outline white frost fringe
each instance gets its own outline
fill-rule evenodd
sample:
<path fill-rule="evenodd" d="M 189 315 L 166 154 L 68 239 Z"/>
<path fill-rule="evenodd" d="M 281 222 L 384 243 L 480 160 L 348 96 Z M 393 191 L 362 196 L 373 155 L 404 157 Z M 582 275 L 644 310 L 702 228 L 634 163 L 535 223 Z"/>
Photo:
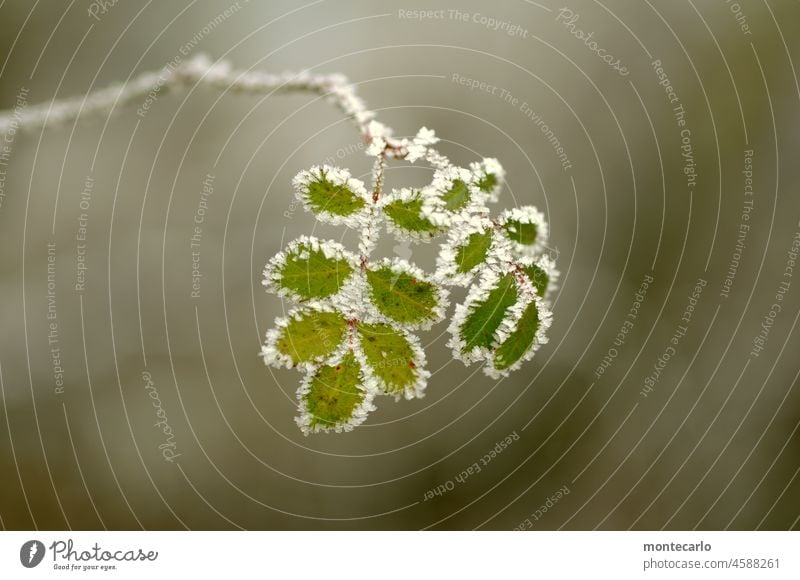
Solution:
<path fill-rule="evenodd" d="M 395 275 L 406 274 L 418 280 L 431 284 L 433 288 L 436 302 L 429 316 L 419 322 L 407 323 L 401 323 L 386 316 L 381 313 L 367 294 L 363 303 L 365 307 L 365 313 L 373 319 L 406 330 L 427 330 L 444 318 L 449 304 L 449 291 L 441 286 L 427 274 L 418 267 L 400 258 L 384 258 L 380 261 L 370 265 L 370 270 L 376 271 L 388 267 Z M 367 282 L 367 292 L 372 292 Z"/>
<path fill-rule="evenodd" d="M 536 224 L 537 228 L 537 234 L 536 241 L 531 245 L 527 245 L 511 240 L 515 253 L 521 256 L 539 256 L 547 246 L 549 235 L 549 229 L 543 213 L 533 206 L 520 206 L 520 207 L 504 210 L 496 221 L 502 226 L 511 221 L 518 221 L 523 224 Z"/>
<path fill-rule="evenodd" d="M 265 343 L 262 345 L 260 353 L 264 361 L 265 365 L 280 368 L 284 367 L 290 369 L 294 367 L 294 361 L 290 356 L 280 352 L 277 347 L 277 343 L 292 320 L 301 321 L 314 312 L 322 312 L 331 313 L 336 311 L 328 301 L 311 301 L 302 306 L 292 309 L 286 317 L 276 317 L 273 328 L 267 331 Z M 297 369 L 303 369 L 322 362 L 323 358 L 309 362 L 301 362 L 297 364 Z"/>
<path fill-rule="evenodd" d="M 467 169 L 450 165 L 435 170 L 431 184 L 423 189 L 423 203 L 421 213 L 436 226 L 447 227 L 468 220 L 475 214 L 488 213 L 485 203 L 487 196 L 479 190 L 473 181 L 473 174 Z M 442 196 L 452 189 L 453 183 L 458 180 L 464 182 L 469 193 L 469 199 L 465 206 L 457 210 L 448 210 Z"/>
<path fill-rule="evenodd" d="M 369 289 L 368 283 L 364 272 L 359 268 L 350 276 L 338 293 L 330 298 L 331 302 L 336 310 L 343 314 L 348 320 L 360 320 L 372 313 L 372 309 L 370 308 Z"/>
<path fill-rule="evenodd" d="M 532 265 L 536 265 L 546 273 L 548 277 L 548 284 L 543 297 L 549 305 L 549 298 L 554 291 L 558 289 L 558 281 L 560 277 L 560 272 L 556 267 L 555 262 L 548 255 L 536 256 L 523 256 L 517 259 L 520 266 L 525 267 Z"/>
<path fill-rule="evenodd" d="M 497 159 L 493 158 L 485 158 L 479 162 L 474 162 L 470 164 L 470 169 L 472 173 L 472 183 L 476 186 L 485 177 L 490 174 L 495 176 L 497 183 L 489 192 L 480 192 L 486 196 L 486 201 L 496 203 L 505 180 L 505 171 Z"/>
<path fill-rule="evenodd" d="M 329 425 L 311 425 L 314 417 L 309 411 L 306 398 L 311 390 L 311 383 L 320 367 L 313 367 L 307 370 L 297 392 L 298 408 L 298 416 L 294 418 L 297 425 L 305 435 L 320 432 L 334 432 L 338 433 L 350 431 L 365 421 L 370 412 L 376 410 L 373 400 L 377 392 L 378 387 L 375 381 L 366 375 L 363 367 L 360 363 L 360 383 L 357 388 L 363 392 L 364 396 L 360 404 L 354 408 L 352 415 L 345 421 Z M 342 361 L 350 348 L 345 348 L 334 354 L 329 360 L 325 362 L 323 366 L 334 366 Z"/>
<path fill-rule="evenodd" d="M 517 274 L 513 269 L 483 266 L 478 275 L 478 279 L 470 288 L 464 303 L 458 304 L 448 330 L 451 335 L 447 345 L 452 348 L 453 356 L 468 365 L 480 361 L 486 361 L 483 372 L 493 378 L 500 378 L 519 368 L 523 362 L 531 359 L 537 349 L 548 341 L 546 333 L 551 324 L 552 315 L 545 301 L 537 295 L 533 286 L 526 276 Z M 501 278 L 508 274 L 514 275 L 519 299 L 505 311 L 503 319 L 493 335 L 490 347 L 477 347 L 465 352 L 466 343 L 461 335 L 463 324 L 479 304 L 487 299 L 490 293 L 497 285 Z M 533 342 L 520 359 L 506 369 L 499 370 L 494 367 L 494 356 L 496 351 L 516 330 L 524 312 L 531 303 L 535 303 L 538 311 L 539 325 Z"/>
<path fill-rule="evenodd" d="M 548 342 L 547 331 L 552 323 L 552 314 L 544 300 L 537 294 L 533 285 L 525 275 L 515 275 L 517 285 L 519 300 L 507 310 L 505 317 L 493 336 L 492 351 L 483 368 L 483 372 L 488 376 L 495 379 L 508 376 L 512 372 L 520 368 L 522 364 L 532 358 L 541 345 Z M 533 341 L 521 357 L 511 365 L 503 369 L 497 369 L 494 364 L 497 351 L 518 328 L 521 319 L 526 310 L 531 304 L 535 304 L 539 322 Z"/>
<path fill-rule="evenodd" d="M 427 360 L 419 338 L 410 332 L 400 328 L 393 327 L 394 331 L 398 332 L 408 343 L 413 353 L 412 360 L 415 366 L 414 371 L 415 379 L 410 385 L 405 385 L 401 392 L 391 392 L 391 386 L 381 379 L 370 364 L 363 349 L 360 333 L 357 332 L 351 344 L 352 350 L 368 376 L 373 379 L 378 386 L 380 393 L 394 396 L 396 401 L 403 397 L 407 400 L 424 397 L 427 382 L 431 374 L 427 369 Z M 376 322 L 367 322 L 368 325 Z"/>
<path fill-rule="evenodd" d="M 532 343 L 521 357 L 511 365 L 503 369 L 497 369 L 494 365 L 494 355 L 486 359 L 486 363 L 483 368 L 483 372 L 488 376 L 495 379 L 509 376 L 513 372 L 519 369 L 526 362 L 531 360 L 540 346 L 548 342 L 547 332 L 552 323 L 552 313 L 549 309 L 546 302 L 536 294 L 532 300 L 535 302 L 538 313 L 539 325 Z"/>
<path fill-rule="evenodd" d="M 305 210 L 314 214 L 319 221 L 335 225 L 345 225 L 354 229 L 361 229 L 368 226 L 370 222 L 370 208 L 372 201 L 363 182 L 352 177 L 348 170 L 327 165 L 316 165 L 307 170 L 300 171 L 294 178 L 292 182 L 297 199 L 303 204 Z M 336 186 L 344 186 L 355 194 L 360 199 L 366 204 L 361 209 L 346 216 L 333 213 L 324 209 L 318 210 L 312 206 L 309 193 L 310 185 L 322 179 L 323 173 L 326 180 Z"/>
<path fill-rule="evenodd" d="M 490 219 L 481 215 L 472 215 L 449 229 L 447 239 L 441 246 L 437 257 L 435 278 L 441 283 L 457 286 L 466 286 L 471 282 L 479 268 L 480 264 L 467 272 L 459 272 L 456 260 L 458 250 L 469 243 L 469 239 L 473 234 L 492 233 L 492 240 L 488 249 L 486 259 L 483 263 L 495 263 L 498 258 L 498 251 L 501 245 L 508 246 L 508 242 L 502 237 L 493 232 L 494 226 Z"/>
<path fill-rule="evenodd" d="M 398 189 L 394 189 L 389 193 L 382 196 L 377 204 L 381 210 L 382 218 L 386 225 L 387 232 L 393 234 L 398 241 L 429 242 L 441 232 L 439 228 L 435 231 L 414 231 L 406 229 L 396 223 L 383 212 L 383 208 L 397 201 L 407 203 L 422 199 L 423 194 L 419 189 L 407 188 Z"/>
<path fill-rule="evenodd" d="M 264 270 L 262 283 L 268 290 L 281 296 L 287 296 L 298 301 L 304 300 L 303 296 L 299 296 L 293 291 L 280 285 L 282 278 L 281 272 L 289 256 L 308 257 L 310 251 L 321 251 L 326 258 L 346 261 L 354 271 L 358 269 L 358 258 L 353 254 L 349 252 L 339 243 L 329 240 L 319 240 L 315 237 L 304 235 L 289 243 L 285 249 L 274 256 L 267 264 Z"/>
<path fill-rule="evenodd" d="M 452 335 L 447 344 L 452 350 L 453 357 L 469 365 L 480 360 L 484 360 L 491 354 L 490 350 L 484 347 L 476 347 L 469 351 L 465 351 L 466 343 L 461 335 L 463 325 L 468 317 L 474 311 L 478 304 L 486 300 L 505 272 L 497 268 L 481 267 L 478 273 L 478 278 L 469 289 L 467 296 L 463 303 L 457 304 L 448 331 Z"/>

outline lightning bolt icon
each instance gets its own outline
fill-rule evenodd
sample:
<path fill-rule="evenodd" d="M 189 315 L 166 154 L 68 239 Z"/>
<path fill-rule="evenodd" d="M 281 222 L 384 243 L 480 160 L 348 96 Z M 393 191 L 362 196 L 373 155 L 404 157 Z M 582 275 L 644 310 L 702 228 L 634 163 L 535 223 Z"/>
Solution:
<path fill-rule="evenodd" d="M 38 545 L 34 542 L 33 544 L 32 542 L 29 552 L 29 559 L 28 563 L 31 563 L 33 560 L 38 551 Z"/>

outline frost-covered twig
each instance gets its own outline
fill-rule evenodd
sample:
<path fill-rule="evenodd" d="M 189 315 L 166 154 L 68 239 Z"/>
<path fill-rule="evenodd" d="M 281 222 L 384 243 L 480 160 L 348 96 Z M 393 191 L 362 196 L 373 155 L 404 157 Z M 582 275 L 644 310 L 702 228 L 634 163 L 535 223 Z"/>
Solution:
<path fill-rule="evenodd" d="M 29 105 L 19 110 L 0 113 L 0 133 L 6 133 L 12 128 L 29 131 L 47 126 L 61 125 L 75 120 L 80 117 L 108 115 L 126 105 L 144 101 L 149 95 L 198 85 L 254 95 L 263 95 L 274 92 L 305 92 L 326 95 L 349 117 L 353 120 L 366 139 L 371 142 L 370 122 L 374 117 L 347 78 L 339 74 L 313 74 L 307 71 L 289 72 L 274 74 L 251 70 L 247 71 L 233 69 L 228 61 L 213 61 L 207 55 L 201 54 L 179 64 L 166 66 L 160 71 L 143 73 L 127 82 L 114 84 L 88 93 L 84 96 L 57 100 L 34 105 Z"/>
<path fill-rule="evenodd" d="M 295 72 L 279 74 L 233 70 L 229 63 L 198 56 L 190 61 L 76 98 L 31 106 L 25 103 L 0 117 L 0 133 L 67 123 L 89 115 L 108 115 L 137 100 L 146 103 L 162 91 L 198 86 L 256 95 L 289 92 L 306 92 L 325 96 L 350 118 L 367 144 L 366 154 L 373 159 L 371 189 L 342 168 L 319 164 L 298 173 L 293 182 L 296 197 L 322 222 L 354 228 L 359 234 L 357 254 L 334 241 L 301 236 L 270 260 L 264 271 L 264 287 L 299 304 L 284 318 L 276 319 L 274 328 L 268 331 L 260 354 L 267 365 L 300 369 L 305 375 L 297 392 L 299 412 L 296 422 L 303 432 L 348 431 L 365 420 L 379 394 L 408 399 L 422 397 L 430 377 L 422 344 L 414 332 L 425 330 L 445 318 L 449 302 L 448 286 L 469 286 L 465 301 L 457 305 L 449 327 L 453 356 L 466 364 L 481 361 L 488 376 L 499 379 L 520 367 L 545 342 L 552 317 L 548 299 L 558 275 L 554 262 L 542 254 L 550 231 L 542 213 L 530 206 L 507 210 L 492 219 L 487 204 L 497 201 L 505 174 L 497 159 L 488 158 L 460 168 L 432 147 L 438 140 L 432 130 L 423 127 L 411 138 L 395 138 L 392 129 L 379 122 L 344 76 Z M 373 258 L 379 235 L 384 229 L 402 240 L 425 243 L 443 237 L 435 272 L 430 275 L 405 259 Z M 430 185 L 384 192 L 384 172 L 389 160 L 426 163 L 435 171 Z"/>

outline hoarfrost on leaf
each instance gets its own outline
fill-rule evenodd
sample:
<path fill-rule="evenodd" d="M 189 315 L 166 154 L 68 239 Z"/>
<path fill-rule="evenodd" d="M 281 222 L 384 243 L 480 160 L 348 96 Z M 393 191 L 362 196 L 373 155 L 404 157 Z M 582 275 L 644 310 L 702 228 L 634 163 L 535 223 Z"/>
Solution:
<path fill-rule="evenodd" d="M 355 87 L 343 75 L 304 71 L 275 74 L 234 69 L 229 62 L 198 55 L 176 66 L 142 74 L 121 85 L 95 91 L 83 97 L 39 104 L 0 114 L 0 133 L 8 139 L 12 132 L 68 124 L 89 115 L 105 116 L 122 109 L 121 103 L 139 102 L 150 94 L 156 81 L 167 90 L 201 86 L 260 96 L 300 91 L 315 94 L 336 106 L 355 126 L 374 164 L 369 187 L 342 168 L 319 164 L 297 174 L 293 181 L 295 195 L 321 222 L 352 227 L 358 234 L 357 250 L 351 253 L 340 243 L 304 236 L 292 242 L 265 265 L 263 283 L 267 290 L 300 303 L 268 331 L 260 354 L 270 366 L 296 368 L 305 374 L 297 393 L 299 413 L 296 422 L 304 433 L 348 431 L 365 420 L 380 393 L 408 399 L 422 396 L 430 377 L 420 340 L 411 330 L 428 328 L 445 317 L 449 285 L 469 285 L 465 301 L 457 305 L 449 328 L 454 356 L 466 362 L 484 361 L 484 373 L 499 378 L 520 367 L 547 339 L 546 332 L 551 324 L 550 302 L 559 274 L 552 259 L 544 255 L 549 233 L 544 215 L 531 205 L 510 209 L 492 219 L 486 204 L 497 201 L 506 173 L 495 158 L 484 158 L 459 168 L 434 147 L 439 140 L 433 131 L 422 126 L 413 137 L 397 138 L 356 93 Z M 446 235 L 438 256 L 436 272 L 428 274 L 404 260 L 374 259 L 381 227 L 402 240 L 427 241 Z M 383 192 L 386 164 L 391 160 L 409 163 L 426 162 L 434 172 L 430 185 Z"/>
<path fill-rule="evenodd" d="M 339 292 L 356 267 L 357 261 L 355 256 L 346 251 L 342 245 L 332 241 L 322 241 L 310 236 L 303 236 L 288 245 L 287 249 L 275 256 L 265 267 L 263 284 L 270 290 L 280 295 L 288 296 L 298 301 L 327 298 Z"/>
<path fill-rule="evenodd" d="M 313 212 L 320 221 L 336 225 L 343 224 L 353 228 L 361 228 L 369 223 L 368 211 L 369 197 L 363 182 L 351 177 L 347 170 L 326 165 L 312 167 L 297 174 L 293 181 L 296 196 L 306 209 Z"/>
<path fill-rule="evenodd" d="M 433 147 L 439 140 L 433 131 L 423 127 L 411 138 L 394 138 L 390 129 L 376 120 L 349 88 L 333 83 L 330 88 L 341 108 L 357 121 L 367 145 L 366 154 L 373 158 L 372 183 L 369 188 L 345 169 L 324 165 L 300 172 L 293 182 L 298 199 L 323 222 L 350 226 L 358 232 L 357 253 L 351 253 L 340 244 L 303 236 L 270 261 L 264 273 L 267 289 L 303 303 L 286 317 L 277 319 L 261 350 L 266 363 L 276 367 L 297 367 L 306 374 L 298 392 L 299 414 L 296 420 L 303 433 L 348 431 L 365 420 L 379 394 L 408 399 L 423 397 L 431 376 L 417 331 L 428 329 L 445 318 L 449 297 L 448 286 L 468 286 L 466 299 L 455 307 L 448 329 L 453 357 L 467 364 L 482 362 L 484 374 L 498 379 L 517 369 L 545 343 L 552 318 L 549 299 L 555 288 L 559 274 L 552 259 L 544 255 L 549 231 L 543 214 L 532 206 L 513 207 L 493 218 L 486 204 L 496 202 L 505 180 L 505 170 L 495 158 L 484 158 L 459 168 Z M 384 190 L 385 170 L 390 159 L 428 163 L 434 172 L 429 185 Z M 428 274 L 407 260 L 412 254 L 408 242 L 430 242 L 442 237 L 433 273 Z M 406 248 L 401 258 L 373 258 L 383 228 Z"/>

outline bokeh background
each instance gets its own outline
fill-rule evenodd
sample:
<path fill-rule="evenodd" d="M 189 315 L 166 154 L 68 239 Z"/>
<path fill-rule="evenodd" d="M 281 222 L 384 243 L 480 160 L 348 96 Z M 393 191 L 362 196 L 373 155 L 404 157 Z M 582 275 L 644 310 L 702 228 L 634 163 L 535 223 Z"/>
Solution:
<path fill-rule="evenodd" d="M 264 262 L 295 236 L 309 232 L 354 244 L 354 234 L 320 224 L 293 203 L 290 181 L 298 171 L 328 158 L 362 176 L 370 167 L 355 129 L 326 101 L 307 95 L 247 96 L 200 88 L 160 93 L 143 117 L 137 105 L 15 135 L 3 163 L 0 215 L 0 478 L 0 523 L 6 529 L 661 529 L 791 529 L 800 519 L 798 352 L 800 273 L 789 254 L 800 229 L 798 142 L 800 5 L 793 1 L 678 0 L 458 2 L 465 21 L 442 2 L 225 2 L 64 2 L 0 2 L 0 107 L 74 97 L 202 53 L 243 70 L 337 72 L 348 76 L 381 120 L 405 136 L 429 126 L 442 138 L 441 150 L 462 165 L 483 156 L 497 156 L 509 172 L 500 207 L 533 203 L 548 214 L 552 248 L 562 274 L 549 341 L 517 374 L 498 382 L 450 358 L 444 322 L 423 336 L 433 376 L 424 400 L 381 399 L 366 424 L 347 434 L 304 437 L 293 422 L 299 373 L 266 369 L 257 353 L 264 334 L 288 305 L 261 289 L 260 275 Z M 698 278 L 706 282 L 686 331 L 651 392 L 644 396 L 645 382 L 677 331 Z M 192 230 L 206 176 L 214 176 L 200 244 L 201 296 L 192 299 Z M 684 110 L 697 180 L 689 187 L 680 126 L 653 62 L 659 60 Z M 176 458 L 166 461 L 159 447 L 164 441 L 144 376 L 150 378 L 174 434 Z M 432 267 L 434 249 L 383 241 L 381 251 Z M 388 186 L 422 185 L 431 172 L 395 164 L 388 172 Z M 622 344 L 613 344 L 645 278 L 653 277 L 633 327 Z M 580 28 L 629 72 L 620 75 L 572 33 Z M 510 434 L 515 441 L 472 476 L 455 479 Z M 571 167 L 564 167 L 536 119 L 541 118 L 566 151 Z M 441 17 L 421 20 L 407 16 L 412 10 L 442 10 Z M 464 77 L 499 88 L 493 93 L 453 81 Z M 85 287 L 77 290 L 79 253 L 85 251 Z M 601 375 L 596 371 L 613 347 L 616 355 Z M 752 195 L 746 193 L 746 169 L 752 169 Z M 766 336 L 762 351 L 752 354 L 757 337 Z"/>

